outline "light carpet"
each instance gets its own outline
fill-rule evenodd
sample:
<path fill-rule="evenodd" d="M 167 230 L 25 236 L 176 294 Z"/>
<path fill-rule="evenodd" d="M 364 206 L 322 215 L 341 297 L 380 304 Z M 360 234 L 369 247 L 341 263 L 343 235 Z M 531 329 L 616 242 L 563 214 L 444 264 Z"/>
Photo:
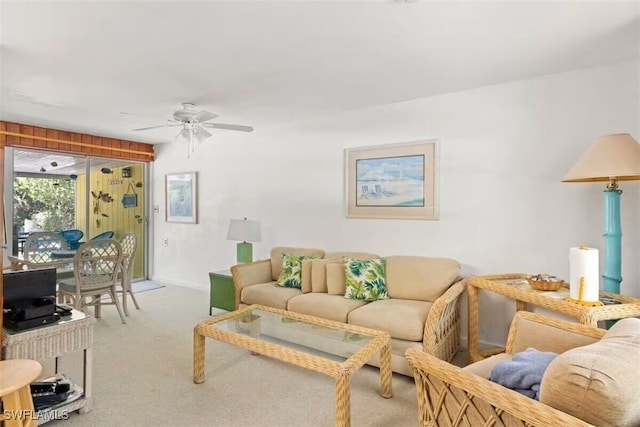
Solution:
<path fill-rule="evenodd" d="M 131 288 L 134 294 L 137 294 L 141 292 L 163 288 L 165 285 L 159 283 L 151 280 L 142 280 L 140 281 L 136 281 L 131 283 Z M 111 297 L 105 294 L 101 296 L 101 300 L 111 301 Z M 117 294 L 121 294 L 121 290 L 119 289 Z"/>
<path fill-rule="evenodd" d="M 329 377 L 262 356 L 256 356 L 228 344 L 206 339 L 205 382 L 200 385 L 192 382 L 192 336 L 195 324 L 208 317 L 209 292 L 167 285 L 151 292 L 143 292 L 136 296 L 141 308 L 137 310 L 131 305 L 127 324 L 122 324 L 114 307 L 104 306 L 95 326 L 93 352 L 93 385 L 94 409 L 86 414 L 72 413 L 69 419 L 52 421 L 46 424 L 54 427 L 95 426 L 246 426 L 267 427 L 334 426 L 334 381 Z M 379 395 L 379 369 L 365 366 L 353 376 L 351 392 L 351 426 L 414 426 L 417 421 L 416 389 L 413 378 L 393 373 L 393 397 L 387 400 Z M 63 357 L 60 370 L 79 382 L 81 378 L 82 351 Z M 44 375 L 50 375 L 54 363 L 46 361 Z"/>

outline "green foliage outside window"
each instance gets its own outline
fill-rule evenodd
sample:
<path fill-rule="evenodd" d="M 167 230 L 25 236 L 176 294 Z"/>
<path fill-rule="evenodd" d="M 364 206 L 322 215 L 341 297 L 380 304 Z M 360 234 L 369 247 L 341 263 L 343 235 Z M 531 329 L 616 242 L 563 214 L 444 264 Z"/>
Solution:
<path fill-rule="evenodd" d="M 75 212 L 76 188 L 75 181 L 67 179 L 51 178 L 17 177 L 14 181 L 14 224 L 18 230 L 28 220 L 34 221 L 34 226 L 43 231 L 59 231 L 71 228 L 76 228 L 75 221 Z"/>

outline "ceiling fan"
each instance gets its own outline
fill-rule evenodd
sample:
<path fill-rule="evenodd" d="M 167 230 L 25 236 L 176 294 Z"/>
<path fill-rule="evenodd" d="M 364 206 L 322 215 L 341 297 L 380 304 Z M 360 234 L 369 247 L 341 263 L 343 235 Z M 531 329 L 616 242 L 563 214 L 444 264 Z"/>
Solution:
<path fill-rule="evenodd" d="M 190 151 L 193 151 L 194 146 L 194 142 L 202 142 L 213 135 L 206 129 L 220 129 L 247 132 L 251 132 L 254 130 L 251 126 L 217 123 L 208 123 L 208 121 L 219 116 L 209 111 L 196 109 L 195 105 L 191 103 L 182 103 L 182 108 L 173 113 L 173 119 L 167 119 L 172 123 L 135 129 L 132 131 L 141 131 L 165 127 L 183 127 L 175 138 L 189 141 Z"/>

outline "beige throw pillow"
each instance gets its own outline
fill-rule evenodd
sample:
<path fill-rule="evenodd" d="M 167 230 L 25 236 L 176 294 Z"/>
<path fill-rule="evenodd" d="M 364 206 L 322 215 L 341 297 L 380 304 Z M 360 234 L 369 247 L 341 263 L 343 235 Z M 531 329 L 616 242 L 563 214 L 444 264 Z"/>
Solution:
<path fill-rule="evenodd" d="M 640 369 L 638 369 L 640 358 L 640 319 L 628 318 L 619 321 L 611 327 L 600 341 L 590 345 L 574 348 L 563 353 L 550 363 L 542 378 L 539 401 L 597 426 L 640 427 Z"/>
<path fill-rule="evenodd" d="M 344 266 L 342 262 L 338 262 L 336 263 L 330 263 L 326 264 L 326 273 L 328 294 L 335 295 L 345 295 L 346 286 L 345 271 Z"/>
<path fill-rule="evenodd" d="M 327 291 L 326 266 L 328 262 L 335 262 L 327 259 L 315 259 L 311 261 L 311 291 L 315 293 L 326 293 Z"/>

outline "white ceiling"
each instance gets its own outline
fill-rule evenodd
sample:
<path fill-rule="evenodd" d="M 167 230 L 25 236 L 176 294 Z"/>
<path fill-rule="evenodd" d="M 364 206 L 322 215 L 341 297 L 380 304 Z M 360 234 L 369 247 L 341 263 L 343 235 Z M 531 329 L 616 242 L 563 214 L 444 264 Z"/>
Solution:
<path fill-rule="evenodd" d="M 1 96 L 0 119 L 153 143 L 171 142 L 176 132 L 175 128 L 135 132 L 131 129 L 165 123 L 183 101 L 219 114 L 213 122 L 253 125 L 257 133 L 266 128 L 354 110 L 640 57 L 640 1 L 466 1 L 267 1 L 56 1 L 0 0 Z"/>

